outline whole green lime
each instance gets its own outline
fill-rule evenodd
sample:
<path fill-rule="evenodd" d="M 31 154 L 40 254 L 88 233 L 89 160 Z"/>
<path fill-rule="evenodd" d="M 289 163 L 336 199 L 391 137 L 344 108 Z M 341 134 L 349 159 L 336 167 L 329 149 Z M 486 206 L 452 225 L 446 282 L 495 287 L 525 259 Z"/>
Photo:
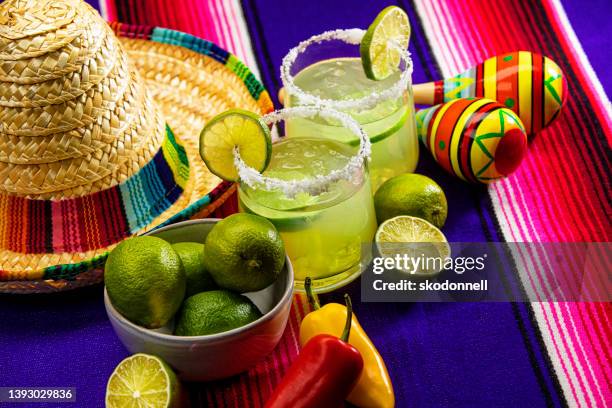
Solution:
<path fill-rule="evenodd" d="M 258 319 L 262 315 L 258 308 L 245 296 L 226 290 L 216 290 L 212 291 L 201 292 L 186 299 L 177 316 L 177 321 L 174 334 L 182 336 L 193 336 L 215 334 L 243 326 Z"/>
<path fill-rule="evenodd" d="M 381 224 L 388 219 L 402 215 L 415 216 L 430 222 L 438 228 L 442 228 L 446 220 L 448 210 L 446 196 L 440 186 L 430 178 L 419 174 L 410 173 L 393 177 L 381 185 L 375 194 L 374 201 L 378 223 Z"/>
<path fill-rule="evenodd" d="M 209 233 L 205 240 L 204 265 L 219 287 L 241 293 L 261 290 L 274 282 L 278 277 L 284 265 L 285 259 L 285 252 L 284 245 L 278 232 L 272 223 L 264 218 L 253 214 L 239 213 L 230 216 L 218 222 Z"/>
<path fill-rule="evenodd" d="M 128 239 L 119 244 L 109 255 L 106 263 L 104 280 L 109 297 L 113 305 L 121 314 L 134 323 L 149 328 L 158 328 L 166 324 L 173 316 L 180 306 L 184 298 L 186 287 L 186 278 L 180 258 L 169 243 L 157 237 L 143 236 Z"/>
<path fill-rule="evenodd" d="M 216 285 L 214 281 L 204 266 L 203 260 L 204 252 L 204 244 L 193 242 L 181 242 L 171 245 L 177 253 L 181 259 L 187 279 L 186 296 L 190 296 L 197 293 L 215 289 Z"/>

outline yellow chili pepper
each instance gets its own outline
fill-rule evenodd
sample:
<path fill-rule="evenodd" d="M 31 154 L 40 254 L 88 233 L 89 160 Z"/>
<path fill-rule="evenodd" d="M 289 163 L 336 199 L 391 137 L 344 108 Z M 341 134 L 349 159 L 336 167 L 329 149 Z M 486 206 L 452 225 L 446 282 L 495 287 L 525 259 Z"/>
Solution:
<path fill-rule="evenodd" d="M 394 408 L 395 402 L 393 387 L 384 362 L 381 356 L 353 314 L 352 321 L 352 327 L 349 339 L 349 343 L 359 350 L 364 360 L 364 367 L 357 384 L 346 400 L 361 408 Z M 346 306 L 336 303 L 329 303 L 321 307 L 312 291 L 310 278 L 306 278 L 305 285 L 310 305 L 314 310 L 305 316 L 300 327 L 300 342 L 302 346 L 311 338 L 320 334 L 327 334 L 338 336 L 342 334 L 347 316 Z"/>

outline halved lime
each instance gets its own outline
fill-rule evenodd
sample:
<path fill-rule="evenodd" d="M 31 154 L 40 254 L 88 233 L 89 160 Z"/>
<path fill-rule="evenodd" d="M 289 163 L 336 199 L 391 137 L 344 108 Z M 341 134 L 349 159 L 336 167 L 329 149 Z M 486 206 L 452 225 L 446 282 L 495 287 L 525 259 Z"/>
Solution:
<path fill-rule="evenodd" d="M 163 408 L 177 407 L 180 402 L 180 385 L 173 370 L 157 357 L 145 354 L 136 354 L 121 361 L 110 376 L 107 384 L 105 402 L 107 408 L 130 407 L 140 407 Z"/>
<path fill-rule="evenodd" d="M 378 15 L 374 21 L 369 27 L 360 44 L 360 53 L 365 73 L 368 78 L 375 80 L 381 80 L 389 76 L 398 69 L 400 62 L 400 54 L 398 48 L 407 50 L 411 31 L 408 17 L 402 9 L 396 6 L 389 6 L 382 10 Z"/>
<path fill-rule="evenodd" d="M 205 126 L 200 135 L 200 155 L 211 172 L 221 178 L 228 181 L 238 181 L 238 172 L 234 163 L 234 149 L 237 149 L 243 161 L 249 166 L 261 172 L 265 170 L 270 160 L 272 149 L 272 142 L 269 128 L 261 122 L 259 116 L 251 112 L 239 109 L 231 109 L 212 118 Z"/>
<path fill-rule="evenodd" d="M 433 274 L 439 272 L 444 262 L 451 254 L 450 247 L 443 233 L 433 225 L 427 221 L 417 217 L 407 216 L 397 216 L 382 223 L 376 232 L 375 239 L 378 251 L 382 257 L 394 258 L 398 255 L 402 257 L 405 255 L 413 259 L 432 260 L 426 265 L 422 264 L 426 261 L 421 261 L 420 270 L 411 270 L 415 274 Z"/>

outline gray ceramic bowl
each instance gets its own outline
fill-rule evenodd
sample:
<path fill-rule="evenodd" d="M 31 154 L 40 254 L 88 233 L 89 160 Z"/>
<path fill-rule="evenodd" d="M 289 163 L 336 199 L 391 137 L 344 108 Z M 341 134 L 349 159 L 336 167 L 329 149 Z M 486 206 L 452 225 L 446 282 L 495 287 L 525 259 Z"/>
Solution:
<path fill-rule="evenodd" d="M 292 298 L 294 276 L 290 262 L 288 257 L 284 268 L 276 282 L 261 291 L 246 294 L 257 306 L 263 314 L 261 318 L 245 326 L 218 334 L 188 337 L 172 335 L 173 322 L 160 329 L 152 330 L 141 327 L 129 321 L 117 312 L 111 303 L 105 288 L 104 299 L 107 314 L 118 337 L 128 350 L 133 353 L 139 352 L 157 355 L 173 367 L 181 378 L 188 381 L 208 381 L 227 377 L 243 372 L 271 353 L 279 341 L 283 333 L 289 316 Z M 219 219 L 202 219 L 182 222 L 165 227 L 147 234 L 162 238 L 171 243 L 188 241 L 201 242 Z"/>

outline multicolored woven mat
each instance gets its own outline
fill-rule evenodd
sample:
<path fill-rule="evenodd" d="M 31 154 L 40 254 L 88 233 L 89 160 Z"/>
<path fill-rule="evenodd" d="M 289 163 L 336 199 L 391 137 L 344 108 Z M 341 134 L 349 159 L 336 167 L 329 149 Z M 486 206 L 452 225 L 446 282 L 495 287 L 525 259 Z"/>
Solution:
<path fill-rule="evenodd" d="M 412 25 L 411 51 L 415 65 L 414 82 L 426 82 L 455 75 L 492 55 L 519 50 L 535 51 L 556 60 L 568 78 L 569 100 L 559 119 L 535 139 L 521 168 L 507 179 L 486 188 L 470 187 L 449 177 L 423 152 L 417 172 L 429 175 L 444 187 L 451 207 L 444 231 L 450 241 L 609 241 L 612 234 L 610 222 L 610 142 L 612 127 L 610 104 L 570 24 L 560 0 L 498 0 L 494 2 L 447 0 L 403 0 L 394 2 L 408 11 Z M 386 360 L 395 388 L 398 406 L 468 406 L 472 407 L 607 406 L 612 405 L 611 328 L 609 303 L 504 303 L 368 304 L 356 302 L 355 312 Z M 366 27 L 381 8 L 390 3 L 350 1 L 189 0 L 90 0 L 111 20 L 168 27 L 204 37 L 235 53 L 261 78 L 272 96 L 280 89 L 279 62 L 289 48 L 311 35 L 333 28 Z M 47 386 L 50 374 L 77 382 L 83 400 L 103 400 L 104 380 L 126 353 L 106 322 L 100 298 L 90 302 L 83 299 L 78 317 L 67 317 L 74 304 L 59 302 L 51 309 L 59 335 L 49 335 L 56 354 L 27 364 L 28 369 L 20 369 L 24 362 L 0 362 L 14 377 L 29 377 Z M 273 355 L 243 375 L 213 383 L 188 385 L 194 406 L 229 407 L 261 407 L 298 352 L 297 334 L 302 317 L 309 311 L 307 303 L 296 296 L 285 335 Z M 17 325 L 23 314 L 0 313 L 4 323 Z M 21 313 L 42 320 L 35 306 L 21 305 Z M 530 285 L 531 268 L 527 274 L 514 278 L 523 285 Z M 346 289 L 359 300 L 360 287 L 356 283 Z M 72 370 L 63 369 L 68 350 L 75 360 L 67 363 Z M 39 357 L 49 348 L 40 346 L 32 352 Z M 321 300 L 340 300 L 340 292 Z M 82 326 L 72 330 L 75 319 Z"/>

